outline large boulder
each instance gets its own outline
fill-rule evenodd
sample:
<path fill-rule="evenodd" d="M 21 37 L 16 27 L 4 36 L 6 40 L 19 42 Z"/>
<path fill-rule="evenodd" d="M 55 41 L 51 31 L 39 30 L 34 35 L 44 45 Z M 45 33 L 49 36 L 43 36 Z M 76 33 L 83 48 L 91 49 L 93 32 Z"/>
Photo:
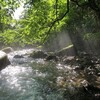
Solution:
<path fill-rule="evenodd" d="M 2 51 L 0 51 L 0 70 L 4 69 L 6 66 L 10 64 L 10 62 L 8 58 L 6 53 Z"/>

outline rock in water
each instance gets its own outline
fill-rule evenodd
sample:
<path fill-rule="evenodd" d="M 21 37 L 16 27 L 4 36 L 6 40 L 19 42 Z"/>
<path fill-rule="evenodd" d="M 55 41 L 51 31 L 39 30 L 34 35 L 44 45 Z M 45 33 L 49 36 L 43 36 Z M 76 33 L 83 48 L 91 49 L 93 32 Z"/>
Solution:
<path fill-rule="evenodd" d="M 23 55 L 15 55 L 14 58 L 24 58 Z"/>
<path fill-rule="evenodd" d="M 45 58 L 47 55 L 45 52 L 40 50 L 41 51 L 34 51 L 32 52 L 34 53 L 30 54 L 30 57 L 38 59 L 36 58 Z"/>
<path fill-rule="evenodd" d="M 8 58 L 6 53 L 2 51 L 0 51 L 0 70 L 4 69 L 6 66 L 10 64 L 10 62 Z"/>
<path fill-rule="evenodd" d="M 2 49 L 3 52 L 8 53 L 15 51 L 10 47 L 6 47 Z"/>

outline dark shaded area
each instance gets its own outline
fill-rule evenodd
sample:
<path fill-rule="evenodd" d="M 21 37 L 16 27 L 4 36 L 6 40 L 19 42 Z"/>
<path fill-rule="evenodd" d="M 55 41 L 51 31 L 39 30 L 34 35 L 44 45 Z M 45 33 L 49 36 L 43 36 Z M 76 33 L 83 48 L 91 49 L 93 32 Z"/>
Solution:
<path fill-rule="evenodd" d="M 1 59 L 0 60 L 0 71 L 6 67 L 6 66 L 11 64 L 7 56 Z"/>

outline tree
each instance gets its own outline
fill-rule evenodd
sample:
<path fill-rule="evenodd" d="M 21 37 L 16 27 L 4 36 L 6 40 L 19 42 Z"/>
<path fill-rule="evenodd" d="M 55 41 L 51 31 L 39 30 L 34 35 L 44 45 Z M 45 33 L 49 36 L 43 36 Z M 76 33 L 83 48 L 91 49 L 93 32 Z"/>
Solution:
<path fill-rule="evenodd" d="M 20 2 L 23 0 L 20 1 L 12 0 L 0 0 L 0 41 L 6 43 L 11 43 L 12 41 L 13 40 L 14 42 L 14 39 L 10 39 L 13 38 L 14 35 L 15 34 L 11 35 L 13 34 L 10 34 L 13 28 L 14 28 L 13 23 L 14 25 L 15 21 L 13 18 L 14 11 L 20 6 Z M 12 33 L 15 31 L 13 29 L 13 32 Z"/>
<path fill-rule="evenodd" d="M 99 23 L 99 17 L 100 1 L 98 0 L 25 0 L 24 5 L 25 13 L 23 17 L 14 25 L 14 29 L 13 30 L 9 28 L 6 31 L 4 30 L 1 35 L 2 39 L 0 40 L 5 41 L 5 43 L 17 42 L 22 43 L 27 43 L 27 44 L 39 42 L 43 43 L 47 41 L 46 40 L 55 35 L 56 32 L 56 35 L 58 31 L 60 31 L 65 28 L 70 32 L 73 33 L 77 33 L 79 30 L 84 28 L 86 32 L 84 33 L 99 33 L 100 24 Z M 5 4 L 6 5 L 2 8 L 9 7 L 6 9 L 8 9 L 5 15 L 7 14 L 7 12 L 11 11 L 9 16 L 4 18 L 6 23 L 8 22 L 11 23 L 11 19 L 12 19 L 11 15 L 15 9 L 19 6 L 17 1 L 13 2 L 10 0 L 9 2 L 3 1 L 2 2 L 2 6 L 4 2 Z M 1 16 L 2 18 L 0 19 L 3 19 L 3 16 Z M 91 30 L 92 28 L 92 31 L 89 31 L 89 29 Z M 17 6 L 14 5 L 18 4 L 17 5 Z M 0 10 L 3 11 L 3 9 Z M 1 15 L 3 14 L 1 13 L 0 13 Z M 14 21 L 13 23 L 15 23 Z"/>

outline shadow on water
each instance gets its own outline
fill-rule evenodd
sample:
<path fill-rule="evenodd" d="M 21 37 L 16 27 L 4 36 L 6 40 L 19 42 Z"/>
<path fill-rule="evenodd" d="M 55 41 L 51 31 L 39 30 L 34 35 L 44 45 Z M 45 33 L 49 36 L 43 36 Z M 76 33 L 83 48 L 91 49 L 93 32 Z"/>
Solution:
<path fill-rule="evenodd" d="M 13 59 L 11 58 L 12 64 L 0 72 L 0 100 L 99 100 L 98 98 L 96 99 L 93 97 L 95 96 L 84 92 L 84 88 L 80 88 L 83 81 L 85 85 L 84 79 L 80 78 L 81 76 L 78 75 L 71 67 L 67 65 L 57 64 L 54 62 L 53 61 L 47 62 L 42 59 L 32 59 L 28 57 Z M 24 63 L 18 63 L 22 61 Z M 81 80 L 82 82 L 80 82 Z"/>

